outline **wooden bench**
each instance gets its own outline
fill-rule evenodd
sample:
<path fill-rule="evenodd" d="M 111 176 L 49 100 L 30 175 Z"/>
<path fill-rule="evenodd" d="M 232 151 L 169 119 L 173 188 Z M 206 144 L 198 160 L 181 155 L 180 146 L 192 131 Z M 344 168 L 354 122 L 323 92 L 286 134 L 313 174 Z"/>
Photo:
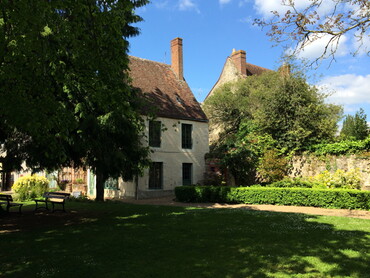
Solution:
<path fill-rule="evenodd" d="M 35 199 L 36 205 L 35 211 L 39 210 L 40 209 L 44 209 L 49 210 L 48 203 L 52 203 L 52 212 L 59 210 L 60 211 L 66 212 L 65 209 L 65 203 L 66 199 L 68 199 L 70 195 L 70 193 L 60 192 L 45 192 L 43 195 L 44 199 Z M 59 205 L 63 208 L 61 209 L 55 209 L 55 205 Z M 44 206 L 40 206 L 39 203 L 44 203 L 45 205 Z"/>
<path fill-rule="evenodd" d="M 23 205 L 22 203 L 14 203 L 11 195 L 4 194 L 0 194 L 0 206 L 4 204 L 6 205 L 6 212 L 9 213 L 10 208 L 13 207 L 19 207 L 19 214 L 21 214 L 21 209 Z"/>

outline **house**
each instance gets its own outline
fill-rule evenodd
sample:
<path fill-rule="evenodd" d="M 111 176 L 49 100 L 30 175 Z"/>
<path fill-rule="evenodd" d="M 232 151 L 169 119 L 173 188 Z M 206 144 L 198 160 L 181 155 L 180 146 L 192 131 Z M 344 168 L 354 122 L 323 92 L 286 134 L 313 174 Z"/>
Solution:
<path fill-rule="evenodd" d="M 207 96 L 206 99 L 210 96 L 214 94 L 215 90 L 224 84 L 230 82 L 236 81 L 243 78 L 248 77 L 246 76 L 259 75 L 265 72 L 270 70 L 250 63 L 247 63 L 246 58 L 246 52 L 243 50 L 237 50 L 233 49 L 232 54 L 226 58 L 224 66 L 220 75 L 217 81 Z"/>
<path fill-rule="evenodd" d="M 227 57 L 221 73 L 217 81 L 211 90 L 208 94 L 205 100 L 214 94 L 217 89 L 223 85 L 230 82 L 234 82 L 238 80 L 246 78 L 253 75 L 259 75 L 265 72 L 271 70 L 246 62 L 246 52 L 243 50 L 237 50 L 233 49 L 231 55 Z M 212 123 L 212 119 L 210 119 L 210 130 L 209 139 L 211 144 L 217 141 L 220 133 L 225 129 L 218 124 Z"/>
<path fill-rule="evenodd" d="M 177 38 L 171 41 L 171 65 L 130 56 L 130 74 L 133 86 L 139 89 L 149 104 L 147 110 L 155 113 L 156 118 L 152 120 L 144 114 L 148 111 L 143 111 L 146 127 L 146 138 L 143 138 L 143 144 L 148 144 L 152 151 L 150 155 L 151 163 L 150 167 L 144 171 L 144 175 L 128 182 L 110 180 L 106 185 L 105 196 L 119 198 L 126 197 L 149 198 L 158 197 L 173 194 L 174 188 L 178 186 L 202 183 L 205 171 L 205 155 L 209 150 L 208 120 L 185 80 L 183 70 L 183 63 L 182 38 Z M 93 197 L 95 193 L 95 180 L 92 174 L 88 172 L 88 190 L 87 194 Z"/>

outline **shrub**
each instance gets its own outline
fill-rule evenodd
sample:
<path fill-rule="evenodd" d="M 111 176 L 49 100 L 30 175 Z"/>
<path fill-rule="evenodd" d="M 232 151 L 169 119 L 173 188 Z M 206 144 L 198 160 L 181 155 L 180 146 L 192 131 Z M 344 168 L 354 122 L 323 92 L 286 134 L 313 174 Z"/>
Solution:
<path fill-rule="evenodd" d="M 266 182 L 269 183 L 281 180 L 287 175 L 288 167 L 288 160 L 284 157 L 280 156 L 277 151 L 272 149 L 273 150 L 267 150 L 262 156 L 259 161 L 259 164 L 257 168 L 257 173 L 262 182 Z"/>
<path fill-rule="evenodd" d="M 266 187 L 288 188 L 294 188 L 292 187 L 299 188 L 312 188 L 316 186 L 316 185 L 314 182 L 306 180 L 302 178 L 284 178 L 286 179 L 269 184 L 266 185 Z"/>
<path fill-rule="evenodd" d="M 215 187 L 197 186 L 195 187 L 183 186 L 175 188 L 176 197 L 179 201 L 190 202 L 220 202 L 235 203 L 258 204 L 296 205 L 297 206 L 309 206 L 329 208 L 362 209 L 370 210 L 370 191 L 326 189 L 304 188 L 283 188 L 261 187 Z"/>
<path fill-rule="evenodd" d="M 17 195 L 16 198 L 22 201 L 33 199 L 39 197 L 41 197 L 48 189 L 49 182 L 48 179 L 42 176 L 36 175 L 30 175 L 19 178 L 16 182 L 15 182 L 12 188 Z"/>
<path fill-rule="evenodd" d="M 361 189 L 361 181 L 360 172 L 358 168 L 347 171 L 339 169 L 333 173 L 327 171 L 323 171 L 322 173 L 308 179 L 314 183 L 320 184 L 325 187 L 332 189 L 336 188 L 349 189 Z"/>

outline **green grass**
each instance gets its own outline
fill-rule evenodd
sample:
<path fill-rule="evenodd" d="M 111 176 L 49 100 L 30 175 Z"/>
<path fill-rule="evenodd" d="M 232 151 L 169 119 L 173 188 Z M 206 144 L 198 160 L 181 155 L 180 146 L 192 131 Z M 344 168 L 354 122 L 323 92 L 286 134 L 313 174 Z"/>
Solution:
<path fill-rule="evenodd" d="M 173 278 L 190 277 L 223 277 L 227 278 L 250 277 L 370 277 L 370 220 L 347 218 L 257 211 L 242 209 L 200 209 L 175 207 L 143 206 L 109 202 L 105 204 L 69 202 L 67 206 L 69 213 L 40 214 L 26 213 L 34 207 L 26 206 L 24 216 L 5 216 L 0 218 L 0 277 L 146 277 L 169 277 Z"/>

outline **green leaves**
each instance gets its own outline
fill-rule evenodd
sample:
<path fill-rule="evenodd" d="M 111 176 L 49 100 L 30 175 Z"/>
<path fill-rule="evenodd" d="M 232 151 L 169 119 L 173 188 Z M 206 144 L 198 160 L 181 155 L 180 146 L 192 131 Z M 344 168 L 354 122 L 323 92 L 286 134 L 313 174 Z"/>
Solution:
<path fill-rule="evenodd" d="M 131 88 L 127 76 L 128 62 L 127 51 L 129 46 L 127 38 L 138 34 L 138 29 L 130 25 L 142 19 L 134 13 L 134 9 L 145 5 L 148 1 L 115 0 L 97 1 L 93 0 L 81 1 L 22 1 L 2 1 L 0 39 L 0 99 L 1 107 L 0 114 L 1 144 L 5 142 L 16 141 L 15 130 L 29 140 L 18 140 L 17 148 L 13 148 L 14 152 L 22 152 L 28 166 L 34 169 L 51 169 L 74 162 L 75 166 L 82 165 L 89 166 L 95 171 L 100 170 L 105 177 L 122 175 L 126 178 L 130 178 L 142 170 L 142 165 L 146 163 L 147 150 L 140 145 L 140 135 L 143 124 L 139 113 L 137 95 Z"/>
<path fill-rule="evenodd" d="M 366 138 L 369 134 L 369 128 L 367 124 L 366 115 L 363 109 L 361 107 L 356 113 L 354 116 L 350 115 L 346 115 L 346 116 L 343 122 L 343 126 L 341 131 L 340 136 L 343 139 L 347 139 L 362 140 Z"/>

